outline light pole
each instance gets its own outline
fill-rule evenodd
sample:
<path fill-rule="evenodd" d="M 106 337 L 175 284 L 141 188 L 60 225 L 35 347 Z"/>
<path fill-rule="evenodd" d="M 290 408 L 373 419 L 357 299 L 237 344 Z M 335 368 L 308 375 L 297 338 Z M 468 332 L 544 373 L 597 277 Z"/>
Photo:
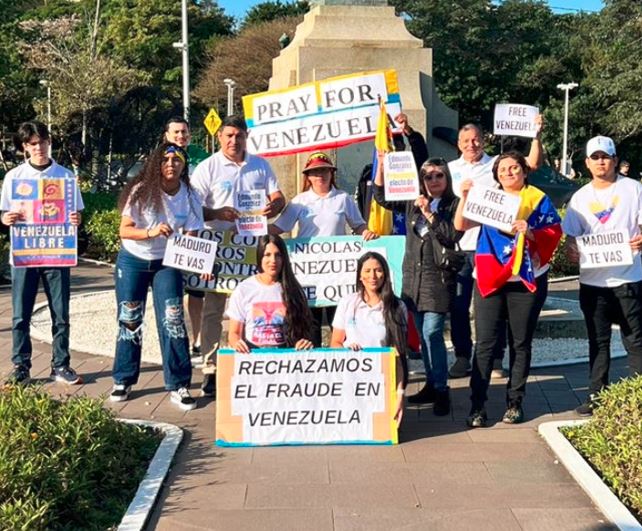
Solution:
<path fill-rule="evenodd" d="M 227 96 L 227 115 L 229 116 L 234 113 L 234 104 L 233 100 L 234 90 L 236 86 L 236 82 L 229 78 L 227 78 L 222 81 L 227 87 L 228 91 Z"/>
<path fill-rule="evenodd" d="M 173 47 L 181 50 L 182 54 L 183 94 L 183 105 L 184 109 L 183 116 L 185 120 L 189 121 L 190 109 L 190 97 L 189 93 L 190 89 L 189 80 L 189 60 L 188 37 L 188 25 L 187 4 L 187 0 L 181 0 L 181 19 L 182 33 L 181 42 L 173 42 Z"/>
<path fill-rule="evenodd" d="M 563 136 L 563 150 L 561 167 L 564 175 L 568 176 L 570 173 L 568 166 L 567 155 L 568 124 L 569 95 L 569 91 L 577 87 L 578 83 L 571 82 L 569 83 L 562 83 L 557 85 L 557 88 L 565 91 L 564 123 Z"/>
<path fill-rule="evenodd" d="M 39 84 L 47 89 L 47 127 L 50 137 L 51 135 L 51 129 L 52 125 L 51 118 L 51 88 L 50 84 L 48 80 L 40 80 Z M 50 158 L 52 154 L 52 143 L 51 140 L 49 143 L 48 154 Z"/>

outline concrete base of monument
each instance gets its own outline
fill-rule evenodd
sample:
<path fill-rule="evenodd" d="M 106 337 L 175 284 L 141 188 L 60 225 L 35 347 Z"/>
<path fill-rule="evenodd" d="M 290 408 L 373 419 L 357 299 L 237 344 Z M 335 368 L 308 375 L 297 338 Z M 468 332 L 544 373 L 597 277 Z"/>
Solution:
<path fill-rule="evenodd" d="M 584 322 L 577 301 L 553 297 L 549 297 L 538 324 L 533 345 L 533 358 L 532 367 L 588 362 L 588 347 Z M 116 303 L 113 289 L 99 292 L 73 296 L 70 301 L 70 314 L 71 328 L 70 347 L 74 350 L 113 358 L 118 331 L 116 319 Z M 150 363 L 161 364 L 158 338 L 151 294 L 149 294 L 146 304 L 147 311 L 143 331 L 143 345 L 142 360 Z M 35 308 L 32 320 L 32 338 L 51 343 L 51 322 L 47 304 L 43 303 Z M 614 326 L 611 348 L 613 358 L 626 355 L 621 343 L 619 328 Z M 448 329 L 445 334 L 451 363 L 455 360 Z M 414 361 L 410 364 L 417 371 L 421 371 L 423 366 L 422 361 Z M 330 334 L 329 327 L 324 328 L 324 343 L 329 344 Z M 224 321 L 224 330 L 222 343 L 226 345 L 227 335 L 227 321 Z M 504 366 L 508 368 L 508 355 L 504 360 Z"/>

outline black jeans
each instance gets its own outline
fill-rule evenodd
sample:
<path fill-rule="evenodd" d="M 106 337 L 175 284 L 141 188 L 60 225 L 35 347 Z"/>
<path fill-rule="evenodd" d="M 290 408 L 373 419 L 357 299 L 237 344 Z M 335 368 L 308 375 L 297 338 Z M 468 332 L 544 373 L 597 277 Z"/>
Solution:
<path fill-rule="evenodd" d="M 476 286 L 474 294 L 475 310 L 475 325 L 477 344 L 472 368 L 471 387 L 471 401 L 474 409 L 481 409 L 487 399 L 487 391 L 493 366 L 493 355 L 504 334 L 506 324 L 508 324 L 512 346 L 509 359 L 509 378 L 507 386 L 507 402 L 514 401 L 521 402 L 525 394 L 525 388 L 530 369 L 532 341 L 539 315 L 547 295 L 547 273 L 536 279 L 537 290 L 532 294 L 521 282 L 508 282 L 501 289 L 483 298 Z"/>
<path fill-rule="evenodd" d="M 332 328 L 332 324 L 336 311 L 336 306 L 311 308 L 311 312 L 313 318 L 311 336 L 311 340 L 315 348 L 320 348 L 322 344 L 322 332 L 323 318 L 324 312 L 326 317 L 328 325 Z"/>
<path fill-rule="evenodd" d="M 590 376 L 589 393 L 594 394 L 598 392 L 608 384 L 608 376 L 610 364 L 610 351 L 611 327 L 613 323 L 618 324 L 621 330 L 622 342 L 628 354 L 629 360 L 629 368 L 631 375 L 642 373 L 642 282 L 634 282 L 611 288 L 580 284 L 580 306 L 584 315 L 589 343 L 589 362 Z"/>

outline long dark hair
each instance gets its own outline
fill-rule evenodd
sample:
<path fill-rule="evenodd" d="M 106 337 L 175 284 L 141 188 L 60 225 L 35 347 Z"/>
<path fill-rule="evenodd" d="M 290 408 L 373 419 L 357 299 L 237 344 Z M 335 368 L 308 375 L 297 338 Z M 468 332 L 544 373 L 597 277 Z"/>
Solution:
<path fill-rule="evenodd" d="M 379 292 L 383 307 L 383 313 L 386 332 L 385 341 L 386 345 L 394 347 L 398 352 L 401 359 L 404 370 L 403 381 L 407 384 L 407 335 L 408 325 L 407 318 L 400 300 L 394 293 L 392 285 L 389 267 L 384 257 L 380 254 L 376 252 L 370 251 L 362 255 L 357 262 L 356 283 L 356 289 L 364 303 L 365 301 L 365 288 L 361 280 L 361 275 L 362 269 L 366 261 L 372 259 L 376 260 L 380 265 L 384 273 L 382 285 Z"/>
<path fill-rule="evenodd" d="M 453 190 L 452 177 L 447 162 L 442 158 L 428 158 L 422 165 L 419 171 L 420 193 L 430 200 L 430 197 L 426 189 L 424 181 L 424 177 L 428 172 L 428 167 L 432 166 L 437 168 L 444 173 L 446 180 L 446 188 L 441 197 L 445 200 L 451 200 L 456 196 Z"/>
<path fill-rule="evenodd" d="M 145 162 L 143 167 L 137 176 L 127 183 L 120 195 L 118 205 L 121 213 L 128 201 L 132 209 L 142 210 L 144 206 L 151 206 L 155 212 L 160 212 L 164 208 L 161 194 L 162 190 L 161 184 L 163 179 L 161 168 L 168 148 L 172 148 L 184 157 L 185 163 L 183 170 L 180 176 L 180 181 L 186 185 L 189 195 L 193 193 L 190 185 L 188 171 L 188 158 L 186 152 L 179 146 L 173 143 L 164 142 L 152 152 Z"/>
<path fill-rule="evenodd" d="M 282 300 L 285 307 L 285 328 L 284 332 L 287 346 L 293 347 L 299 339 L 310 339 L 311 335 L 312 316 L 304 292 L 294 274 L 291 265 L 286 245 L 281 237 L 277 235 L 265 235 L 260 237 L 257 249 L 257 271 L 262 272 L 262 261 L 267 245 L 271 243 L 277 247 L 282 257 L 282 267 L 277 277 L 282 289 Z"/>
<path fill-rule="evenodd" d="M 496 182 L 500 183 L 498 176 L 498 167 L 500 162 L 505 159 L 510 158 L 516 161 L 521 168 L 525 175 L 524 180 L 524 187 L 528 186 L 528 175 L 531 169 L 524 155 L 517 151 L 511 150 L 498 155 L 493 165 L 492 172 L 493 177 Z"/>

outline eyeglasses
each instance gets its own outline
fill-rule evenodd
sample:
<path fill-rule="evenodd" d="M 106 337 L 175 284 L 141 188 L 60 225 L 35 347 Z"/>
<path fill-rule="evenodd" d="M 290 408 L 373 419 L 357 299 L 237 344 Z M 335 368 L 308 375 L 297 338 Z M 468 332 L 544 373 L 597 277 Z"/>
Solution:
<path fill-rule="evenodd" d="M 594 154 L 589 157 L 590 159 L 595 161 L 600 160 L 612 160 L 613 158 L 612 156 L 605 154 Z"/>
<path fill-rule="evenodd" d="M 437 180 L 437 179 L 441 180 L 441 179 L 445 178 L 445 174 L 442 172 L 431 172 L 433 173 L 424 174 L 422 178 L 426 181 L 430 181 L 434 179 Z"/>

